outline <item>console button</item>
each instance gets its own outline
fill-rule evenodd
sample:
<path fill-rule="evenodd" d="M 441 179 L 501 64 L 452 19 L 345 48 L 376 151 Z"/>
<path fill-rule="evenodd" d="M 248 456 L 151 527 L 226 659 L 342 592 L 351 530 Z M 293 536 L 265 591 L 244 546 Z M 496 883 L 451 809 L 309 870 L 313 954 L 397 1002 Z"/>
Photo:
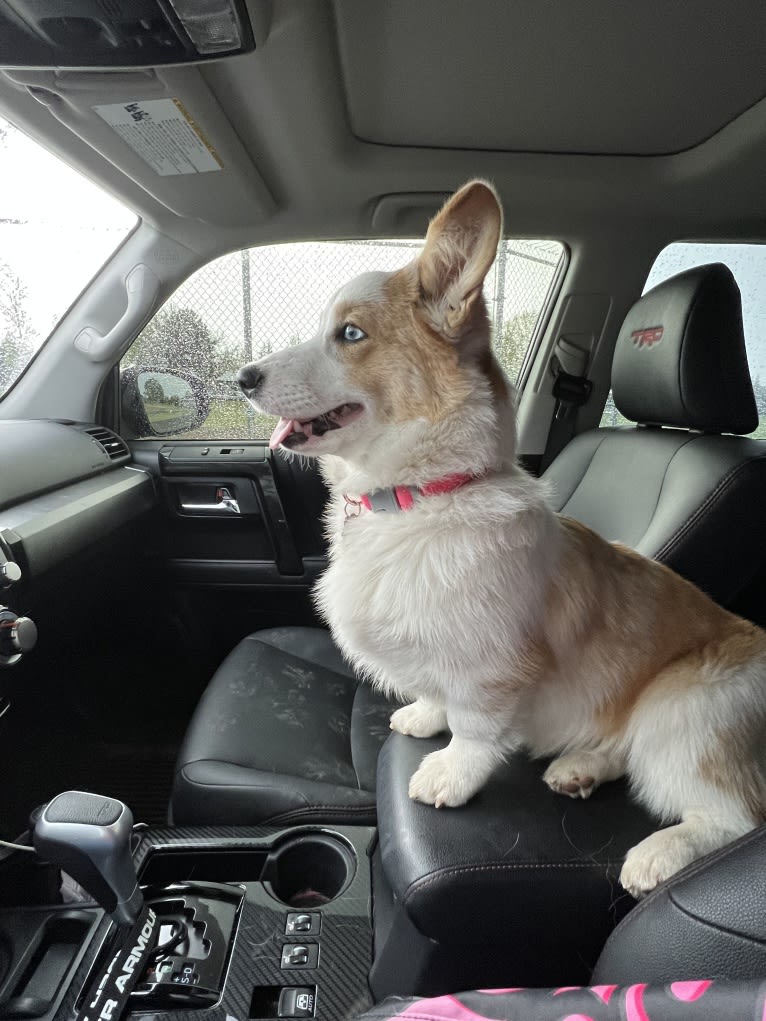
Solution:
<path fill-rule="evenodd" d="M 285 928 L 285 934 L 290 935 L 294 934 L 315 935 L 319 934 L 321 923 L 321 914 L 318 912 L 288 912 Z"/>
<path fill-rule="evenodd" d="M 308 963 L 309 957 L 309 952 L 308 947 L 297 945 L 299 946 L 285 948 L 283 955 L 283 963 L 293 965 L 303 965 Z"/>
<path fill-rule="evenodd" d="M 294 1018 L 313 1017 L 314 1013 L 316 996 L 314 987 L 294 987 L 282 989 L 279 1000 L 278 1009 L 278 1018 Z"/>
<path fill-rule="evenodd" d="M 317 944 L 285 944 L 282 949 L 281 962 L 282 969 L 300 968 L 307 969 L 312 969 L 317 968 L 319 948 Z"/>

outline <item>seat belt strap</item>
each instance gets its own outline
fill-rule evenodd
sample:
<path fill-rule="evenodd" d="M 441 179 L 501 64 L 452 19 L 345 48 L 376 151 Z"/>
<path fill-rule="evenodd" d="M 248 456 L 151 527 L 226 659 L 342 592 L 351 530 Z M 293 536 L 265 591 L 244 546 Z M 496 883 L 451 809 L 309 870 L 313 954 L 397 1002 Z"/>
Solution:
<path fill-rule="evenodd" d="M 565 370 L 559 353 L 564 354 L 560 341 L 551 363 L 552 369 L 555 377 L 552 392 L 556 400 L 555 408 L 540 466 L 541 475 L 574 436 L 577 422 L 577 410 L 589 401 L 593 386 L 592 382 L 584 375 L 579 375 Z M 583 371 L 588 355 L 581 362 Z M 576 349 L 581 356 L 586 353 Z"/>

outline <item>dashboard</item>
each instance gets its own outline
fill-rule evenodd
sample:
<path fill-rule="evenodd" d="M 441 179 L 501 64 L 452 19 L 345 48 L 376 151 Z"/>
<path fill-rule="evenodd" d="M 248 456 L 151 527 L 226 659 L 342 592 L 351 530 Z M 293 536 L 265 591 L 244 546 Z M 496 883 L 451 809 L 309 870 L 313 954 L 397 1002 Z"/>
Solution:
<path fill-rule="evenodd" d="M 36 634 L 33 623 L 2 604 L 28 600 L 30 588 L 64 562 L 73 563 L 80 556 L 156 506 L 155 481 L 149 473 L 130 464 L 132 457 L 125 441 L 110 430 L 97 425 L 61 420 L 0 421 L 0 449 L 3 453 L 3 470 L 0 479 L 0 665 L 14 664 L 35 642 Z"/>

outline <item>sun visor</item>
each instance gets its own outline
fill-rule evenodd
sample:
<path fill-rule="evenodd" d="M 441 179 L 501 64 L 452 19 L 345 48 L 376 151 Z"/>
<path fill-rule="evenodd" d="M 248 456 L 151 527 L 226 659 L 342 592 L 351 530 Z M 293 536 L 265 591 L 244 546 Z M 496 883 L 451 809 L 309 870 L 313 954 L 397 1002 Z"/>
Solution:
<path fill-rule="evenodd" d="M 265 219 L 275 208 L 274 200 L 250 157 L 197 66 L 138 70 L 98 71 L 7 70 L 2 73 L 17 86 L 26 89 L 50 114 L 156 200 L 179 216 L 230 227 Z"/>

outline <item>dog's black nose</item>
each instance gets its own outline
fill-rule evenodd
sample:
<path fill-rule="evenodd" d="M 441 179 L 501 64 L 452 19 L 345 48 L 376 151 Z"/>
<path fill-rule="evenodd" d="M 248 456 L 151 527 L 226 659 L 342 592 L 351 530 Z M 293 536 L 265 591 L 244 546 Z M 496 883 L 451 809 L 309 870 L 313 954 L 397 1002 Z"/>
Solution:
<path fill-rule="evenodd" d="M 250 393 L 257 389 L 262 382 L 264 377 L 263 372 L 258 368 L 256 364 L 250 364 L 241 368 L 237 374 L 237 380 L 242 390 L 246 392 Z"/>

